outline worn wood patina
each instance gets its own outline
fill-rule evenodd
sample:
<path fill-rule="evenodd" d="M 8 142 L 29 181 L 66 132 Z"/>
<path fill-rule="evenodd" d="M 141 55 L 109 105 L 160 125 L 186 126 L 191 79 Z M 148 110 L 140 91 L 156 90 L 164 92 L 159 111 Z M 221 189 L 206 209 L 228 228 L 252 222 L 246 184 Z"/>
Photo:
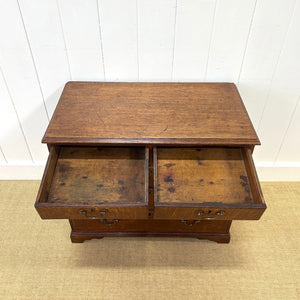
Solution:
<path fill-rule="evenodd" d="M 138 236 L 193 237 L 225 243 L 230 241 L 229 231 L 232 220 L 258 220 L 266 209 L 252 157 L 252 151 L 259 141 L 235 85 L 231 83 L 116 83 L 94 82 L 68 82 L 65 88 L 43 139 L 48 146 L 50 152 L 35 206 L 42 219 L 69 219 L 72 230 L 71 235 L 72 242 L 82 242 L 87 239 L 111 236 Z"/>

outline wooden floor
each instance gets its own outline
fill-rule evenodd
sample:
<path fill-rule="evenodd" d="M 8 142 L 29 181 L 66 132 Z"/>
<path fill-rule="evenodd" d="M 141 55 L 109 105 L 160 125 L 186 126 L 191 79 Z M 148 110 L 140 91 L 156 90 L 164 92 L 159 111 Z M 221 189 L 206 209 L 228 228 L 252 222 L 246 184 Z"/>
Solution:
<path fill-rule="evenodd" d="M 205 240 L 170 238 L 109 238 L 88 241 L 82 244 L 72 244 L 69 239 L 70 229 L 67 220 L 41 220 L 33 207 L 39 185 L 39 181 L 0 181 L 0 206 L 1 210 L 0 225 L 0 299 L 169 299 L 300 299 L 300 183 L 261 183 L 268 208 L 260 221 L 233 221 L 231 232 L 232 238 L 230 244 L 218 244 Z"/>

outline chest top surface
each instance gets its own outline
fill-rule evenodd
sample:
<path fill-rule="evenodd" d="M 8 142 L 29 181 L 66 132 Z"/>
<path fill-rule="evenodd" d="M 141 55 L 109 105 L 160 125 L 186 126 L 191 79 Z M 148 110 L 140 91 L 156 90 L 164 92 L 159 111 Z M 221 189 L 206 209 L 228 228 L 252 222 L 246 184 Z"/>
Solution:
<path fill-rule="evenodd" d="M 142 83 L 100 82 L 68 82 L 65 87 L 43 139 L 43 143 L 64 144 L 160 144 L 170 145 L 174 144 L 183 145 L 256 145 L 260 143 L 237 89 L 233 83 Z"/>

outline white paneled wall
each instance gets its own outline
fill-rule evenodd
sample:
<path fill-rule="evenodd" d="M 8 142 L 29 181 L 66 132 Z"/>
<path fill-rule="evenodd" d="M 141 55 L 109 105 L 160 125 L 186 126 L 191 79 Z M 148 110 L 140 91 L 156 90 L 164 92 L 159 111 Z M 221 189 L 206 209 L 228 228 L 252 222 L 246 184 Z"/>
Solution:
<path fill-rule="evenodd" d="M 242 64 L 244 52 L 245 52 L 253 15 L 255 11 L 255 0 L 233 0 L 223 1 L 217 1 L 213 28 L 211 34 L 211 39 L 209 53 L 207 60 L 207 63 L 205 79 L 207 81 L 228 81 L 237 82 Z"/>
<path fill-rule="evenodd" d="M 213 27 L 217 1 L 205 0 L 192 0 L 188 1 L 184 0 L 178 0 L 177 5 L 177 9 L 175 29 L 176 33 L 173 50 L 174 57 L 173 66 L 173 81 L 204 81 L 206 72 Z"/>
<path fill-rule="evenodd" d="M 137 30 L 137 6 L 135 1 L 131 0 L 99 0 L 98 8 L 99 12 L 100 26 L 102 40 L 103 54 L 103 59 L 105 67 L 105 79 L 108 81 L 138 81 Z"/>
<path fill-rule="evenodd" d="M 250 116 L 263 145 L 256 148 L 254 156 L 261 180 L 300 180 L 300 0 L 135 0 L 0 0 L 0 178 L 40 178 L 47 155 L 47 149 L 40 142 L 65 83 L 70 80 L 121 81 L 222 81 L 235 82 L 238 86 Z"/>
<path fill-rule="evenodd" d="M 172 81 L 172 72 L 174 52 L 175 29 L 176 19 L 176 0 L 142 0 L 137 2 L 138 8 L 137 12 L 138 20 L 138 49 L 139 71 L 139 79 L 142 81 Z"/>
<path fill-rule="evenodd" d="M 58 2 L 61 20 L 61 25 L 65 40 L 66 54 L 69 63 L 71 76 L 72 80 L 96 80 L 101 81 L 105 80 L 104 75 L 104 69 L 100 28 L 99 24 L 98 7 L 97 1 L 71 0 L 59 0 Z"/>

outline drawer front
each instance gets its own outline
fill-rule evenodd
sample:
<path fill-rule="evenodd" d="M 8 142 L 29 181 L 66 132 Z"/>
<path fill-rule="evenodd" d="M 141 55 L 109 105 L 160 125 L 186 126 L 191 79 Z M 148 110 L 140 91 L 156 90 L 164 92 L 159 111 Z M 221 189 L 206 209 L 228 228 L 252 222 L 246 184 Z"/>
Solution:
<path fill-rule="evenodd" d="M 165 219 L 176 220 L 180 219 L 191 220 L 256 220 L 260 218 L 266 208 L 257 206 L 256 208 L 253 207 L 246 208 L 210 207 L 200 207 L 196 208 L 188 207 L 156 207 L 154 215 L 154 219 Z"/>
<path fill-rule="evenodd" d="M 114 219 L 110 220 L 108 219 L 106 220 L 70 220 L 71 225 L 73 231 L 80 232 L 132 232 L 157 233 L 161 232 L 176 233 L 183 233 L 187 232 L 196 233 L 207 232 L 216 233 L 225 233 L 229 231 L 231 221 L 222 221 L 214 222 L 204 221 L 182 220 L 150 220 L 152 219 L 144 220 L 122 220 Z"/>
<path fill-rule="evenodd" d="M 98 219 L 144 219 L 148 217 L 148 209 L 147 205 L 148 195 L 148 153 L 146 148 L 138 147 L 70 147 L 66 146 L 58 147 L 51 147 L 49 156 L 35 206 L 42 219 L 85 219 L 89 220 Z"/>
<path fill-rule="evenodd" d="M 155 205 L 154 218 L 159 219 L 182 220 L 180 219 L 195 220 L 255 220 L 260 218 L 266 208 L 252 158 L 251 150 L 247 148 L 230 148 L 213 147 L 209 148 L 157 148 L 155 159 Z"/>
<path fill-rule="evenodd" d="M 38 212 L 42 219 L 79 219 L 92 220 L 115 219 L 146 219 L 148 216 L 148 206 L 140 207 L 89 207 L 81 206 L 83 207 L 71 206 L 68 207 L 64 206 L 54 206 L 40 204 L 36 207 Z"/>

